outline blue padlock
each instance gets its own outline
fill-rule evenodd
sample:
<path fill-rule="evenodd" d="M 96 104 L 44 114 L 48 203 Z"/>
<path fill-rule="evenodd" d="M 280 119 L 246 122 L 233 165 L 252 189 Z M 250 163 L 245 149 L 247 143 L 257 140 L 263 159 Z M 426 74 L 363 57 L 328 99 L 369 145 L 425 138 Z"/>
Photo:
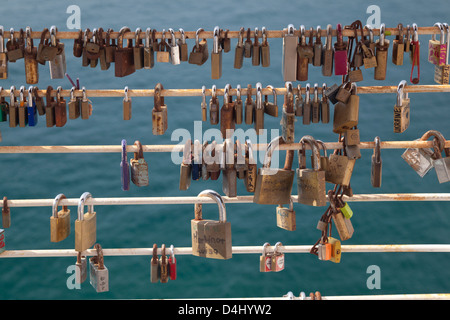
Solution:
<path fill-rule="evenodd" d="M 122 190 L 125 191 L 129 190 L 130 180 L 129 167 L 127 159 L 127 155 L 126 146 L 127 144 L 125 139 L 123 139 L 122 142 L 122 159 L 120 164 L 121 170 L 121 178 Z"/>
<path fill-rule="evenodd" d="M 202 176 L 202 159 L 201 155 L 202 151 L 202 146 L 199 141 L 200 140 L 195 140 L 194 144 L 193 153 L 192 151 L 193 156 L 191 158 L 192 163 L 191 170 L 192 180 L 198 180 L 203 177 Z"/>
<path fill-rule="evenodd" d="M 36 126 L 38 122 L 38 118 L 36 105 L 35 101 L 33 97 L 33 88 L 31 85 L 28 90 L 28 101 L 27 111 L 28 125 L 31 126 Z"/>

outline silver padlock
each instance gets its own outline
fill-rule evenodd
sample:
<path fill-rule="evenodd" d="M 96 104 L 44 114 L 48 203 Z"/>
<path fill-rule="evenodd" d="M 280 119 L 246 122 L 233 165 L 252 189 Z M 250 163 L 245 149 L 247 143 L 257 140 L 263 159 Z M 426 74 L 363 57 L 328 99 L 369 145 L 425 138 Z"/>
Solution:
<path fill-rule="evenodd" d="M 444 147 L 442 151 L 441 145 L 445 145 L 445 140 L 442 136 L 438 136 L 439 143 L 435 140 L 433 141 L 434 145 L 434 148 L 439 150 L 433 154 L 432 158 L 433 158 L 432 162 L 435 169 L 436 173 L 439 183 L 444 183 L 450 181 L 450 149 Z M 445 157 L 444 158 L 440 155 L 444 149 L 445 153 Z"/>
<path fill-rule="evenodd" d="M 170 52 L 171 58 L 171 62 L 173 65 L 177 65 L 180 64 L 180 49 L 177 43 L 173 29 L 170 28 L 168 29 L 171 34 Z"/>
<path fill-rule="evenodd" d="M 75 280 L 76 284 L 80 284 L 84 282 L 87 278 L 87 259 L 86 257 L 81 255 L 81 252 L 78 252 L 77 256 L 77 260 L 75 266 Z"/>
<path fill-rule="evenodd" d="M 51 45 L 58 48 L 58 52 L 54 59 L 49 61 L 50 77 L 52 79 L 61 79 L 65 77 L 66 69 L 66 60 L 65 53 L 64 44 L 57 41 L 56 36 L 56 27 L 52 26 L 50 30 L 51 40 Z"/>
<path fill-rule="evenodd" d="M 93 286 L 97 293 L 109 291 L 109 273 L 108 269 L 104 265 L 103 252 L 101 247 L 98 243 L 94 246 L 97 251 L 97 255 L 92 257 L 89 259 L 90 265 L 90 284 Z"/>

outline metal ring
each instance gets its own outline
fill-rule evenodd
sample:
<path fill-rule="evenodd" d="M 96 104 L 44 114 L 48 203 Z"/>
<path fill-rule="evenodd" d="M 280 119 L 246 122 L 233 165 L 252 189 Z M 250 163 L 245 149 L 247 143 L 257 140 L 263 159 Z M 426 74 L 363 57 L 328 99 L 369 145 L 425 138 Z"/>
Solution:
<path fill-rule="evenodd" d="M 92 198 L 92 195 L 88 192 L 84 192 L 81 196 L 78 203 L 78 220 L 84 220 L 84 205 L 87 199 Z M 90 205 L 88 208 L 88 213 L 89 213 L 93 212 L 94 206 L 95 205 Z"/>
<path fill-rule="evenodd" d="M 66 197 L 65 195 L 61 193 L 56 196 L 53 202 L 52 211 L 52 215 L 54 218 L 58 218 L 57 212 L 57 208 L 59 204 L 60 200 L 65 199 L 66 199 Z M 67 210 L 67 206 L 65 206 L 64 205 L 63 210 Z"/>
<path fill-rule="evenodd" d="M 219 220 L 222 222 L 226 222 L 226 211 L 225 204 L 222 197 L 221 198 L 220 194 L 213 190 L 209 189 L 203 191 L 198 194 L 198 197 L 208 197 L 214 200 L 217 204 L 219 208 Z"/>

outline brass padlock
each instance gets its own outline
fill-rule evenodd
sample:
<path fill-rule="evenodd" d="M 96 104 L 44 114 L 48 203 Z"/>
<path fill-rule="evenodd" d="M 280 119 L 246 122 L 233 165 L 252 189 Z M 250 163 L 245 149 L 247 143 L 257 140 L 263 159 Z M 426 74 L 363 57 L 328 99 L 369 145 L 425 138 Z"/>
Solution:
<path fill-rule="evenodd" d="M 258 35 L 258 28 L 255 28 L 254 35 L 254 40 L 252 50 L 252 64 L 253 66 L 257 66 L 260 65 L 261 57 L 261 46 L 259 42 Z"/>
<path fill-rule="evenodd" d="M 54 107 L 55 115 L 55 123 L 56 127 L 63 127 L 67 122 L 67 107 L 65 99 L 61 96 L 61 92 L 62 88 L 60 85 L 57 89 L 56 100 L 55 109 Z"/>
<path fill-rule="evenodd" d="M 297 38 L 294 33 L 296 28 L 290 23 L 285 30 L 283 30 L 282 58 L 282 73 L 284 81 L 297 81 L 297 47 L 298 43 Z"/>
<path fill-rule="evenodd" d="M 74 85 L 71 89 L 70 96 L 70 100 L 68 104 L 69 114 L 69 119 L 76 119 L 80 116 L 81 108 L 81 100 L 79 97 L 75 97 L 74 93 L 76 89 L 76 88 Z"/>
<path fill-rule="evenodd" d="M 192 162 L 191 157 L 192 159 L 192 144 L 190 139 L 188 139 L 185 144 L 184 146 L 183 153 L 183 158 L 182 162 L 180 166 L 180 172 L 179 189 L 182 190 L 186 190 L 189 188 L 191 180 Z"/>
<path fill-rule="evenodd" d="M 148 165 L 144 158 L 143 149 L 142 144 L 138 140 L 133 144 L 138 148 L 138 152 L 134 152 L 134 158 L 130 159 L 130 164 L 131 180 L 136 186 L 140 187 L 144 186 L 148 186 L 149 182 Z"/>
<path fill-rule="evenodd" d="M 133 48 L 133 59 L 135 67 L 136 70 L 141 69 L 144 67 L 144 46 L 140 37 L 140 33 L 142 32 L 141 28 L 137 27 L 135 31 L 135 44 Z"/>
<path fill-rule="evenodd" d="M 93 246 L 96 241 L 96 213 L 94 210 L 94 206 L 90 205 L 88 208 L 88 212 L 84 214 L 83 208 L 87 199 L 92 198 L 92 195 L 88 192 L 84 192 L 81 196 L 78 203 L 78 218 L 75 222 L 75 250 L 81 252 Z"/>
<path fill-rule="evenodd" d="M 281 119 L 280 124 L 282 128 L 282 136 L 283 140 L 287 143 L 293 143 L 295 140 L 295 128 L 296 116 L 294 112 L 294 97 L 293 90 L 291 82 L 286 82 L 286 93 L 282 110 L 282 115 Z"/>
<path fill-rule="evenodd" d="M 345 155 L 339 154 L 341 149 L 336 149 L 334 153 L 329 156 L 329 164 L 327 172 L 326 170 L 325 178 L 327 182 L 340 185 L 347 186 L 351 183 L 350 182 L 356 159 L 350 159 Z"/>
<path fill-rule="evenodd" d="M 325 172 L 320 165 L 320 154 L 315 139 L 309 136 L 304 136 L 300 141 L 302 144 L 302 151 L 298 150 L 299 167 L 296 171 L 298 196 L 298 202 L 306 205 L 315 206 L 326 206 L 326 189 Z M 305 144 L 309 144 L 312 151 L 312 169 L 306 169 L 306 163 L 304 163 L 306 152 Z"/>
<path fill-rule="evenodd" d="M 261 53 L 261 63 L 262 67 L 269 67 L 270 65 L 270 48 L 269 44 L 267 40 L 267 31 L 265 27 L 262 27 L 262 34 Z"/>
<path fill-rule="evenodd" d="M 297 49 L 297 73 L 296 80 L 301 81 L 308 81 L 308 73 L 309 59 L 313 57 L 314 53 L 313 48 L 306 43 L 305 28 L 302 24 L 300 27 L 300 32 L 298 44 Z"/>
<path fill-rule="evenodd" d="M 53 90 L 52 86 L 48 86 L 46 92 L 46 105 L 45 109 L 46 121 L 46 126 L 49 127 L 53 127 L 55 124 L 55 109 L 57 101 L 55 101 L 55 98 L 51 95 L 51 91 Z"/>
<path fill-rule="evenodd" d="M 386 76 L 387 64 L 388 51 L 389 45 L 389 40 L 385 38 L 385 26 L 383 22 L 380 27 L 380 39 L 376 43 L 376 51 L 375 53 L 377 61 L 377 66 L 375 67 L 374 76 L 374 80 L 385 80 Z"/>
<path fill-rule="evenodd" d="M 327 30 L 326 43 L 322 51 L 323 56 L 322 59 L 322 75 L 325 76 L 331 76 L 333 73 L 334 52 L 333 48 L 332 37 L 332 26 L 333 25 L 329 24 L 327 26 Z"/>
<path fill-rule="evenodd" d="M 188 47 L 186 42 L 186 38 L 184 30 L 181 28 L 179 28 L 179 29 L 181 36 L 179 40 L 178 41 L 179 53 L 180 57 L 180 61 L 188 61 Z"/>
<path fill-rule="evenodd" d="M 202 65 L 207 61 L 209 53 L 208 52 L 207 42 L 204 38 L 201 42 L 199 39 L 199 33 L 205 30 L 203 28 L 199 28 L 196 32 L 195 44 L 189 56 L 189 58 L 188 63 L 193 64 Z"/>
<path fill-rule="evenodd" d="M 219 210 L 219 221 L 213 220 L 206 220 L 202 218 L 202 203 L 196 203 L 194 209 L 196 218 L 191 220 L 192 255 L 208 258 L 221 259 L 228 259 L 232 258 L 231 224 L 226 219 L 226 210 L 224 202 L 221 196 L 216 192 L 212 190 L 204 190 L 198 194 L 198 197 L 208 197 L 212 199 L 217 203 Z"/>
<path fill-rule="evenodd" d="M 393 64 L 398 65 L 403 65 L 404 55 L 404 43 L 403 26 L 400 22 L 397 27 L 398 29 L 398 34 L 394 40 L 393 41 L 393 47 L 392 60 Z"/>
<path fill-rule="evenodd" d="M 280 136 L 272 140 L 268 146 L 265 156 L 263 167 L 258 170 L 258 173 L 253 202 L 260 204 L 288 204 L 290 201 L 293 182 L 295 173 L 292 169 L 293 154 L 293 150 L 287 150 L 285 163 L 283 169 L 270 169 L 273 150 L 278 147 L 279 143 L 283 142 L 282 137 Z"/>
<path fill-rule="evenodd" d="M 58 212 L 57 208 L 60 201 L 61 200 L 66 198 L 64 194 L 58 194 L 54 200 L 52 210 L 52 215 L 50 219 L 51 242 L 59 242 L 67 238 L 70 234 L 70 210 L 67 206 L 63 206 L 62 210 Z"/>
<path fill-rule="evenodd" d="M 252 193 L 255 191 L 257 178 L 257 172 L 258 170 L 256 161 L 254 160 L 253 151 L 252 145 L 250 139 L 246 139 L 245 154 L 245 160 L 247 169 L 245 172 L 245 183 L 246 189 L 247 191 Z"/>
<path fill-rule="evenodd" d="M 90 100 L 89 100 L 87 96 L 85 87 L 82 87 L 82 91 L 81 110 L 81 118 L 84 119 L 89 119 L 89 118 L 92 114 L 92 104 Z"/>
<path fill-rule="evenodd" d="M 16 99 L 15 94 L 15 86 L 11 86 L 10 89 L 10 100 L 8 117 L 9 119 L 9 127 L 15 127 L 18 125 L 19 121 L 19 116 L 18 109 L 19 103 Z"/>
<path fill-rule="evenodd" d="M 36 60 L 37 52 L 37 48 L 33 44 L 33 40 L 31 36 L 31 28 L 27 26 L 26 31 L 26 41 L 27 45 L 25 49 L 24 56 L 25 73 L 26 79 L 26 84 L 34 84 L 38 83 L 39 79 L 39 74 L 38 61 Z M 2 78 L 2 72 L 1 67 L 2 63 L 0 58 L 0 78 Z M 0 55 L 3 48 L 0 42 Z M 6 73 L 7 75 L 7 68 Z"/>
<path fill-rule="evenodd" d="M 222 75 L 222 48 L 220 47 L 219 38 L 219 28 L 217 25 L 214 29 L 213 49 L 211 55 L 211 78 L 214 79 L 220 79 Z"/>
<path fill-rule="evenodd" d="M 154 107 L 152 111 L 152 131 L 154 135 L 163 135 L 166 131 L 168 127 L 168 122 L 167 107 L 164 102 L 164 98 L 161 94 L 161 90 L 163 90 L 162 84 L 157 83 L 154 90 Z"/>
<path fill-rule="evenodd" d="M 220 110 L 220 129 L 223 139 L 229 138 L 233 136 L 235 128 L 235 107 L 230 95 L 229 92 L 231 88 L 229 84 L 227 84 L 224 90 L 223 106 Z"/>
<path fill-rule="evenodd" d="M 291 198 L 290 203 L 288 208 L 286 208 L 280 205 L 276 208 L 276 218 L 277 226 L 280 228 L 290 231 L 295 231 L 296 229 L 296 216 L 295 212 L 293 208 L 293 202 Z"/>
<path fill-rule="evenodd" d="M 264 113 L 265 113 L 273 117 L 278 117 L 278 112 L 277 97 L 277 93 L 275 89 L 272 85 L 269 85 L 265 87 L 268 88 L 272 90 L 273 98 L 273 102 L 269 102 L 268 99 L 268 95 L 265 95 L 264 102 L 263 101 Z M 291 83 L 290 82 L 286 82 L 286 87 L 287 85 L 287 83 Z M 292 88 L 292 83 L 291 86 Z"/>
<path fill-rule="evenodd" d="M 352 83 L 351 94 L 346 104 L 340 101 L 335 105 L 333 124 L 333 132 L 338 133 L 343 133 L 347 130 L 356 126 L 357 126 L 359 118 L 359 97 L 357 94 L 357 87 L 356 83 Z"/>

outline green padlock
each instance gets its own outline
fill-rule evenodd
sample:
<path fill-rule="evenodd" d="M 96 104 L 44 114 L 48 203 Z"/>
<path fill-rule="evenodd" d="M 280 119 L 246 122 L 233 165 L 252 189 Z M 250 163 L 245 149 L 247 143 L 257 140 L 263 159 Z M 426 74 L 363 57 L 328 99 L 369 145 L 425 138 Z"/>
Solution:
<path fill-rule="evenodd" d="M 349 205 L 347 204 L 349 203 L 345 203 L 343 207 L 340 208 L 340 210 L 344 216 L 345 218 L 350 219 L 352 217 L 353 213 L 353 212 Z"/>

